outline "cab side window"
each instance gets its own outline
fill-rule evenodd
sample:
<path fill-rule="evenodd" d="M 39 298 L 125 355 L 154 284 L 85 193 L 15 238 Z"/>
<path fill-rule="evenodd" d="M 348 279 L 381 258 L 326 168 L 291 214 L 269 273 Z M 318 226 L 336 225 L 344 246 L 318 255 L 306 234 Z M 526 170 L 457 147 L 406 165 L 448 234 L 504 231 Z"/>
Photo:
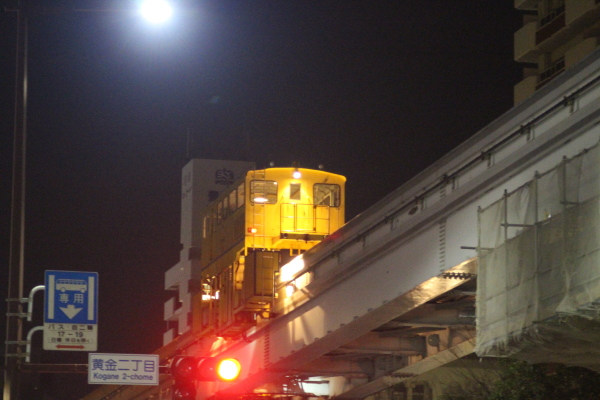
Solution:
<path fill-rule="evenodd" d="M 333 207 L 339 207 L 341 202 L 341 190 L 339 185 L 331 184 L 315 184 L 313 188 L 314 205 L 323 205 Z"/>
<path fill-rule="evenodd" d="M 253 203 L 258 204 L 277 204 L 277 182 L 273 181 L 259 180 L 254 180 L 250 182 L 250 198 Z"/>
<path fill-rule="evenodd" d="M 245 188 L 244 183 L 242 183 L 238 186 L 237 191 L 237 206 L 238 208 L 244 205 L 245 201 Z"/>

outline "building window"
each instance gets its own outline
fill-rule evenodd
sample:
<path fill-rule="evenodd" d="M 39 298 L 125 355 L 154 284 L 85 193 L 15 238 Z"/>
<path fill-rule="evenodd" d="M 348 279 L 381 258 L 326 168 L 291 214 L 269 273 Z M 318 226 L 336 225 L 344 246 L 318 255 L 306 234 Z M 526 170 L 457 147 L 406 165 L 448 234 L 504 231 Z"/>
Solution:
<path fill-rule="evenodd" d="M 408 400 L 407 393 L 407 388 L 403 385 L 397 385 L 392 388 L 392 397 L 391 395 L 392 400 Z"/>
<path fill-rule="evenodd" d="M 416 385 L 412 390 L 412 399 L 410 400 L 426 400 L 426 389 L 424 385 Z"/>
<path fill-rule="evenodd" d="M 429 386 L 425 383 L 421 383 L 417 384 L 413 383 L 406 384 L 400 384 L 393 386 L 386 391 L 380 392 L 385 395 L 377 398 L 386 398 L 392 400 L 432 400 L 432 392 Z"/>
<path fill-rule="evenodd" d="M 219 192 L 214 190 L 210 190 L 208 193 L 208 202 L 212 202 L 216 200 L 218 198 L 219 194 Z"/>

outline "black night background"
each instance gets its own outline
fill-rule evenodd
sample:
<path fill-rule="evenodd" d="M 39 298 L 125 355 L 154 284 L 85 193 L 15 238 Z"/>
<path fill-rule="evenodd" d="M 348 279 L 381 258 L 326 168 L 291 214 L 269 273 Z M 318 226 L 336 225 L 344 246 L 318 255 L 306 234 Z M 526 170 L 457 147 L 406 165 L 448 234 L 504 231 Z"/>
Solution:
<path fill-rule="evenodd" d="M 164 272 L 179 260 L 180 172 L 189 154 L 199 158 L 252 160 L 261 168 L 273 161 L 278 166 L 291 166 L 293 162 L 310 169 L 322 163 L 326 170 L 347 176 L 347 221 L 363 211 L 512 107 L 512 88 L 520 79 L 520 69 L 513 59 L 513 36 L 521 20 L 511 1 L 451 0 L 396 1 L 186 0 L 173 3 L 178 10 L 169 23 L 152 27 L 130 11 L 137 7 L 136 1 L 30 0 L 30 5 L 51 5 L 53 9 L 32 13 L 29 22 L 29 84 L 25 269 L 25 291 L 43 283 L 45 269 L 99 272 L 99 353 L 149 353 L 162 345 L 164 301 L 171 296 L 163 291 Z M 8 267 L 15 74 L 16 15 L 7 11 L 0 13 L 0 292 L 5 296 Z M 36 376 L 24 391 L 31 398 L 77 398 L 95 388 L 86 385 L 86 374 Z M 41 351 L 41 334 L 35 334 L 33 361 L 48 363 L 87 363 L 87 353 Z M 36 322 L 26 325 L 25 331 L 41 322 L 42 295 L 37 295 Z M 4 354 L 5 305 L 2 301 L 0 329 Z M 15 1 L 2 1 L 2 6 L 14 6 Z M 98 11 L 66 12 L 75 8 Z M 186 136 L 193 138 L 188 149 Z"/>

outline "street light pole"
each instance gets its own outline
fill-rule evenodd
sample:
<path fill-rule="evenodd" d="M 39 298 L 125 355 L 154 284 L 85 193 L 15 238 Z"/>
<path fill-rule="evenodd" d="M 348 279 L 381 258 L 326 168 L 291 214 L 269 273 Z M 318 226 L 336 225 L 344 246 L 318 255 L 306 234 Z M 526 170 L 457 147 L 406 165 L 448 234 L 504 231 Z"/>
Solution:
<path fill-rule="evenodd" d="M 13 157 L 11 215 L 10 247 L 8 279 L 7 315 L 5 353 L 5 362 L 3 400 L 16 400 L 20 398 L 19 389 L 20 378 L 19 371 L 21 360 L 25 355 L 22 350 L 23 340 L 23 325 L 22 321 L 23 311 L 22 302 L 24 289 L 25 253 L 24 255 L 25 234 L 26 165 L 27 109 L 28 76 L 27 72 L 28 20 L 26 0 L 19 0 L 15 10 L 17 17 L 16 68 L 15 81 L 15 103 Z M 144 9 L 144 15 L 154 22 L 163 22 L 171 16 L 171 8 L 165 0 L 150 0 Z M 124 11 L 122 10 L 71 10 L 80 12 L 85 11 Z"/>
<path fill-rule="evenodd" d="M 25 203 L 26 161 L 26 126 L 27 104 L 27 12 L 24 0 L 19 0 L 17 7 L 17 35 L 16 58 L 14 131 L 11 218 L 7 311 L 7 319 L 5 353 L 5 364 L 3 400 L 19 399 L 19 373 L 18 368 L 22 354 L 21 348 L 22 336 L 22 303 L 24 284 Z"/>

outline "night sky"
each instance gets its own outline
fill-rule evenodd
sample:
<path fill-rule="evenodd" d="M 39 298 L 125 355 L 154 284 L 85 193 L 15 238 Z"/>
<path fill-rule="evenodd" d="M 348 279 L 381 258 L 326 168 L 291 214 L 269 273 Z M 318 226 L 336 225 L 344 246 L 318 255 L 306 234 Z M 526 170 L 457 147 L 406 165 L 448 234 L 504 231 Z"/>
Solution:
<path fill-rule="evenodd" d="M 200 158 L 252 160 L 261 168 L 274 161 L 277 166 L 291 166 L 294 161 L 309 169 L 324 164 L 326 170 L 347 176 L 347 221 L 363 211 L 512 107 L 512 86 L 520 80 L 520 69 L 513 59 L 513 33 L 520 27 L 520 18 L 511 1 L 451 0 L 387 1 L 198 0 L 177 2 L 181 8 L 166 26 L 149 26 L 133 12 L 66 12 L 51 10 L 30 16 L 26 250 L 26 291 L 43 282 L 45 269 L 100 272 L 99 353 L 148 353 L 162 345 L 163 302 L 171 296 L 163 291 L 164 272 L 179 260 L 180 172 L 186 161 L 186 134 L 193 138 L 189 153 Z M 0 14 L 0 291 L 5 297 L 10 225 L 10 192 L 14 103 L 15 13 L 4 12 Z M 86 382 L 85 374 L 34 379 L 35 393 L 60 393 L 65 400 L 89 389 L 84 385 L 67 385 L 63 382 Z M 89 9 L 134 9 L 136 1 L 30 0 L 34 3 Z M 87 353 L 42 352 L 39 332 L 33 361 L 53 363 L 87 363 Z M 2 301 L 0 329 L 4 352 L 5 305 Z M 42 295 L 36 296 L 38 324 L 41 318 Z"/>

